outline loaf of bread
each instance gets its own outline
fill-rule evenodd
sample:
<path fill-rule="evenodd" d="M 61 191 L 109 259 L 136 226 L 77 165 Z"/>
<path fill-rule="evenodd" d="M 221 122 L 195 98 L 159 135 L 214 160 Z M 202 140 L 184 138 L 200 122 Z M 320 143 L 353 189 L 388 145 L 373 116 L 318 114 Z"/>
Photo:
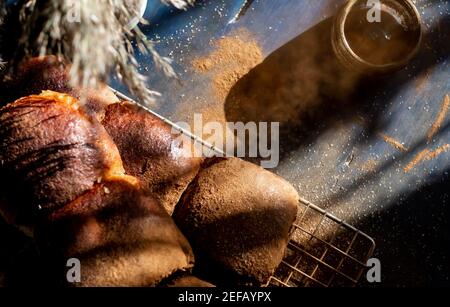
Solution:
<path fill-rule="evenodd" d="M 143 193 L 135 183 L 131 183 L 127 180 L 120 179 L 95 185 L 91 190 L 67 205 L 53 212 L 38 230 L 37 235 L 44 251 L 64 261 L 74 257 L 79 259 L 81 264 L 81 282 L 72 284 L 76 286 L 152 286 L 175 272 L 188 270 L 193 266 L 194 258 L 190 245 L 160 204 L 154 198 Z M 62 269 L 65 263 L 60 263 Z M 59 276 L 65 277 L 64 273 Z"/>
<path fill-rule="evenodd" d="M 274 174 L 255 165 L 236 158 L 217 159 L 207 161 L 197 176 L 184 193 L 174 212 L 173 217 L 181 230 L 191 243 L 196 257 L 196 272 L 202 277 L 219 285 L 248 284 L 260 284 L 266 282 L 281 261 L 288 242 L 290 229 L 296 217 L 299 196 L 296 191 L 288 182 Z"/>
<path fill-rule="evenodd" d="M 125 174 L 117 148 L 101 124 L 82 109 L 77 99 L 67 95 L 49 91 L 46 91 L 39 95 L 33 95 L 22 98 L 0 109 L 0 158 L 2 162 L 0 166 L 0 191 L 8 201 L 2 202 L 3 206 L 2 210 L 5 216 L 13 217 L 19 215 L 25 219 L 29 218 L 35 213 L 41 210 L 45 211 L 61 207 L 92 188 L 98 180 Z"/>
<path fill-rule="evenodd" d="M 108 105 L 102 124 L 114 141 L 118 148 L 127 174 L 137 177 L 145 188 L 155 196 L 163 205 L 169 214 L 172 214 L 174 208 L 183 192 L 199 170 L 201 159 L 193 156 L 189 146 L 192 142 L 187 138 L 178 136 L 172 133 L 171 127 L 155 116 L 128 102 Z"/>
<path fill-rule="evenodd" d="M 0 109 L 0 158 L 2 162 L 0 167 L 1 193 L 6 196 L 6 201 L 2 202 L 2 215 L 15 225 L 25 220 L 35 228 L 34 234 L 40 249 L 57 274 L 54 279 L 64 283 L 65 276 L 64 272 L 66 261 L 71 258 L 78 258 L 81 263 L 81 282 L 72 284 L 78 286 L 154 286 L 175 272 L 189 270 L 193 265 L 194 259 L 190 245 L 160 203 L 142 189 L 138 179 L 126 175 L 118 149 L 104 128 L 95 117 L 84 109 L 78 100 L 68 95 L 46 90 L 39 95 L 33 95 L 22 98 Z"/>
<path fill-rule="evenodd" d="M 190 139 L 172 133 L 172 128 L 157 117 L 128 102 L 118 102 L 114 94 L 106 88 L 94 90 L 72 88 L 68 81 L 68 65 L 51 57 L 33 59 L 21 66 L 14 78 L 0 85 L 0 103 L 7 105 L 0 109 L 0 215 L 9 223 L 17 226 L 23 224 L 35 227 L 35 237 L 42 256 L 50 264 L 48 278 L 66 284 L 66 260 L 77 257 L 81 263 L 81 282 L 72 284 L 76 286 L 152 286 L 156 285 L 208 287 L 213 285 L 260 285 L 266 282 L 281 261 L 289 238 L 289 233 L 297 212 L 298 195 L 295 189 L 283 179 L 255 165 L 236 158 L 218 158 L 205 160 L 192 156 Z M 0 271 L 0 283 L 6 280 Z M 194 253 L 196 264 L 193 277 Z"/>
<path fill-rule="evenodd" d="M 101 121 L 104 114 L 105 107 L 109 104 L 119 102 L 119 100 L 109 88 L 105 85 L 101 85 L 95 89 L 81 89 L 70 85 L 70 65 L 62 60 L 52 56 L 44 56 L 29 59 L 21 64 L 14 75 L 0 83 L 0 104 L 5 105 L 25 96 L 34 95 L 38 95 L 43 91 L 48 90 L 68 94 L 78 99 L 83 98 L 83 106 L 88 113 L 97 117 Z"/>

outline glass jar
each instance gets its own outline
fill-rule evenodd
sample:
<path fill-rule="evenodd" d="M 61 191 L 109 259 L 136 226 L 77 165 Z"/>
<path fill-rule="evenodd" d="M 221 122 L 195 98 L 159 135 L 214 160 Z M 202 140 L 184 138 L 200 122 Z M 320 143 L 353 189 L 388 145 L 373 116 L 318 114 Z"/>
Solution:
<path fill-rule="evenodd" d="M 419 49 L 422 41 L 422 30 L 420 14 L 411 0 L 349 0 L 339 11 L 334 21 L 332 32 L 332 45 L 335 53 L 340 62 L 349 70 L 366 75 L 385 74 L 400 69 L 412 59 Z"/>

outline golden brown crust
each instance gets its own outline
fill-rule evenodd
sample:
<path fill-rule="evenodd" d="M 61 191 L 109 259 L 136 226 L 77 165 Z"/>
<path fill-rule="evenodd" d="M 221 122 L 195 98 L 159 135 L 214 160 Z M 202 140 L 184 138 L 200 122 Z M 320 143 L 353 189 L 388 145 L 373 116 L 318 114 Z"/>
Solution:
<path fill-rule="evenodd" d="M 173 217 L 177 224 L 193 246 L 200 276 L 215 281 L 219 284 L 236 282 L 265 282 L 282 260 L 283 254 L 288 241 L 289 231 L 295 219 L 298 205 L 298 195 L 296 191 L 288 182 L 272 173 L 252 164 L 236 158 L 211 160 L 199 173 L 196 178 L 189 186 L 176 208 Z"/>
<path fill-rule="evenodd" d="M 9 200 L 13 200 L 15 208 L 11 208 L 12 213 L 17 210 L 26 215 L 38 209 L 52 209 L 66 204 L 91 188 L 99 180 L 124 173 L 119 153 L 112 140 L 98 121 L 87 114 L 80 108 L 77 100 L 67 95 L 48 91 L 38 95 L 34 95 L 22 98 L 0 109 L 0 159 L 2 163 L 0 170 L 1 189 L 8 195 Z"/>
<path fill-rule="evenodd" d="M 171 214 L 181 195 L 189 183 L 195 176 L 199 169 L 201 159 L 191 157 L 191 152 L 180 144 L 176 135 L 172 134 L 170 126 L 151 114 L 130 103 L 124 102 L 108 106 L 104 119 L 102 123 L 119 149 L 126 173 L 136 177 L 142 182 L 143 186 L 159 200 L 170 214 Z M 183 142 L 190 145 L 190 140 L 183 138 Z"/>
<path fill-rule="evenodd" d="M 40 240 L 49 244 L 47 248 L 53 253 L 59 254 L 59 259 L 79 258 L 81 264 L 81 283 L 74 286 L 152 286 L 176 271 L 191 269 L 194 259 L 190 245 L 178 229 L 175 224 L 158 202 L 151 197 L 143 194 L 139 188 L 124 181 L 117 180 L 113 182 L 105 182 L 97 185 L 91 190 L 68 205 L 56 211 L 50 215 L 45 227 L 40 229 L 39 234 Z"/>

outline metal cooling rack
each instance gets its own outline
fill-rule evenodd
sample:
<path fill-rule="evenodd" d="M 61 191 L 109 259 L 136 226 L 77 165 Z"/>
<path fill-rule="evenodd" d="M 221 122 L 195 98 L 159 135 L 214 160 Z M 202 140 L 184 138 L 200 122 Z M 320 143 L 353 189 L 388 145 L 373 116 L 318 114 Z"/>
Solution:
<path fill-rule="evenodd" d="M 375 248 L 375 242 L 371 237 L 308 201 L 304 199 L 300 199 L 297 219 L 293 226 L 283 261 L 269 280 L 266 286 L 271 287 L 318 287 L 355 286 L 366 269 L 367 260 L 372 256 Z M 222 156 L 227 155 L 222 151 L 150 109 L 140 104 L 131 98 L 113 88 L 110 88 L 119 98 L 136 104 L 190 138 L 196 143 Z"/>
<path fill-rule="evenodd" d="M 109 87 L 117 97 L 123 100 L 133 103 L 137 105 L 146 111 L 150 113 L 172 127 L 176 130 L 190 138 L 195 144 L 208 148 L 211 152 L 215 152 L 223 157 L 227 155 L 223 151 L 212 145 L 208 143 L 199 137 L 193 134 L 189 131 L 183 128 L 166 118 L 147 107 L 139 103 L 133 99 L 124 94 L 117 90 L 111 87 Z"/>
<path fill-rule="evenodd" d="M 284 259 L 266 286 L 275 287 L 348 287 L 356 285 L 365 271 L 367 261 L 373 254 L 375 247 L 375 242 L 371 237 L 306 200 L 301 198 L 298 217 L 294 224 Z"/>

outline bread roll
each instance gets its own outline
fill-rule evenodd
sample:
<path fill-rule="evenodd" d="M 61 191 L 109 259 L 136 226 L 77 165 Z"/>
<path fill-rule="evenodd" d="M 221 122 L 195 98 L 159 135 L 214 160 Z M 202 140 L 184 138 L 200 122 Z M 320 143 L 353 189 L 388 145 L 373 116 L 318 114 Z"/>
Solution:
<path fill-rule="evenodd" d="M 1 105 L 5 105 L 25 96 L 40 94 L 42 91 L 47 90 L 68 94 L 78 99 L 82 97 L 85 99 L 83 106 L 88 113 L 97 117 L 100 122 L 103 117 L 105 108 L 109 104 L 118 102 L 119 100 L 109 88 L 105 85 L 101 85 L 96 89 L 82 89 L 74 87 L 70 85 L 70 65 L 59 59 L 54 56 L 45 56 L 32 58 L 26 61 L 19 66 L 15 75 L 1 83 L 0 84 L 0 101 Z"/>
<path fill-rule="evenodd" d="M 47 91 L 39 95 L 34 95 L 22 98 L 0 109 L 0 161 L 0 188 L 2 195 L 6 195 L 7 202 L 1 202 L 5 216 L 12 218 L 19 216 L 26 219 L 31 217 L 34 212 L 52 210 L 66 204 L 92 188 L 95 182 L 111 177 L 124 174 L 124 170 L 118 150 L 105 130 L 98 121 L 90 116 L 81 109 L 77 100 L 68 95 Z"/>
<path fill-rule="evenodd" d="M 117 180 L 96 185 L 93 189 L 66 206 L 53 212 L 45 223 L 43 228 L 37 232 L 43 250 L 48 250 L 52 254 L 57 256 L 62 267 L 67 259 L 74 257 L 79 259 L 81 264 L 81 282 L 72 285 L 77 286 L 152 286 L 176 271 L 188 270 L 192 267 L 194 259 L 190 245 L 169 216 L 158 202 L 151 197 L 143 194 L 135 185 L 123 180 Z M 59 276 L 65 279 L 65 273 Z"/>
<path fill-rule="evenodd" d="M 202 169 L 183 195 L 173 214 L 174 220 L 192 245 L 196 258 L 196 266 L 198 275 L 218 285 L 231 285 L 235 282 L 242 284 L 259 284 L 264 283 L 280 263 L 289 239 L 289 231 L 296 217 L 299 196 L 294 188 L 282 178 L 255 165 L 236 158 L 210 160 Z"/>
<path fill-rule="evenodd" d="M 170 214 L 171 214 L 182 193 L 199 170 L 201 159 L 192 157 L 190 150 L 182 145 L 176 135 L 172 134 L 170 126 L 151 114 L 128 102 L 109 105 L 102 123 L 118 147 L 127 174 L 135 176 L 142 182 L 143 186 L 159 200 Z M 189 139 L 183 137 L 184 144 L 192 144 Z"/>

